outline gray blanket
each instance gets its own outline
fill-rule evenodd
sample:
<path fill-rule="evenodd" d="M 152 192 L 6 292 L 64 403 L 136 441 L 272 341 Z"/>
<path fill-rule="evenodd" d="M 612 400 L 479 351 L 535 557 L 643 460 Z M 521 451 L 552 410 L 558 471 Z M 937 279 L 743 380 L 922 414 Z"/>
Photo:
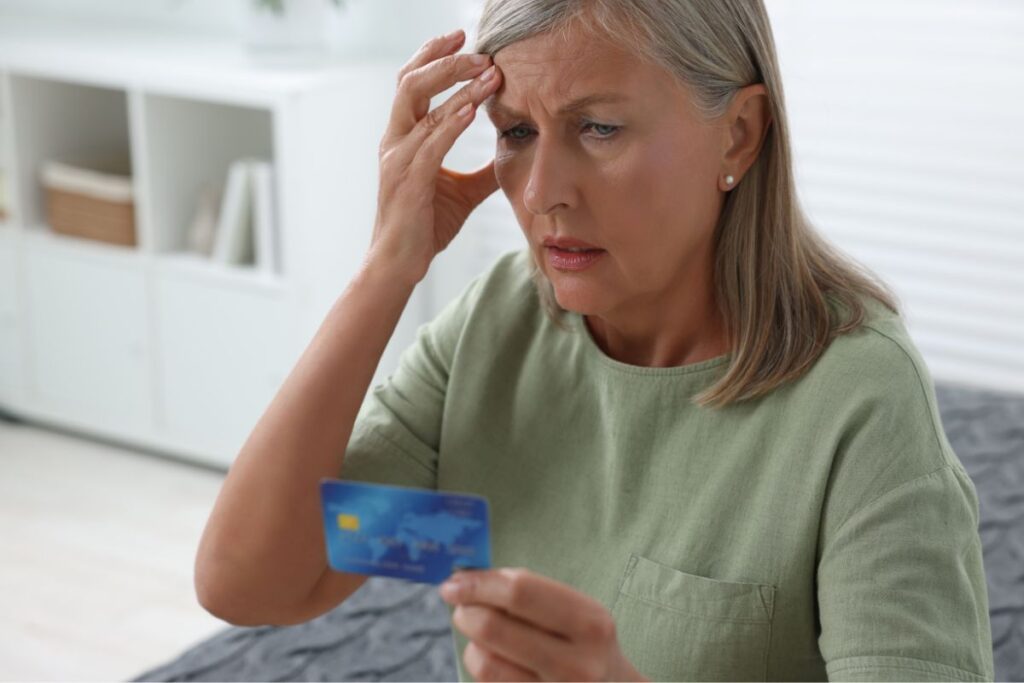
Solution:
<path fill-rule="evenodd" d="M 457 681 L 448 611 L 433 586 L 372 577 L 340 607 L 307 623 L 288 627 L 229 627 L 157 667 L 141 674 L 132 681 Z M 979 495 L 980 527 L 988 583 L 996 681 L 1024 681 L 1024 397 L 940 384 L 936 388 L 943 425 L 952 446 L 974 482 Z"/>

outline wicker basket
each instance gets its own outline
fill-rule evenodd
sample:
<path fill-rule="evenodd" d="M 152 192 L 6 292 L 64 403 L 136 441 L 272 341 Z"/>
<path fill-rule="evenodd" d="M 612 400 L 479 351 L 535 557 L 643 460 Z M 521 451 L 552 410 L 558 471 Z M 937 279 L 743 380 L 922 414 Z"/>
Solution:
<path fill-rule="evenodd" d="M 45 163 L 40 174 L 45 193 L 47 220 L 54 231 L 61 234 L 127 246 L 136 246 L 133 191 L 129 162 L 124 157 L 81 163 L 51 161 Z"/>

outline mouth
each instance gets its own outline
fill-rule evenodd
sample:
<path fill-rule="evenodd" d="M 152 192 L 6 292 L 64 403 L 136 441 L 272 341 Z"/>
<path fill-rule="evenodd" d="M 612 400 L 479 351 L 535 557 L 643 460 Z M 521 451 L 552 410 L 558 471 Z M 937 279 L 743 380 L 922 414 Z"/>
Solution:
<path fill-rule="evenodd" d="M 590 248 L 586 249 L 582 248 L 569 248 L 545 247 L 545 250 L 549 253 L 558 254 L 558 255 L 567 257 L 575 255 L 604 253 L 603 249 Z"/>
<path fill-rule="evenodd" d="M 607 252 L 601 249 L 567 248 L 561 248 L 550 246 L 544 248 L 548 256 L 547 261 L 553 268 L 563 271 L 582 271 L 601 259 Z"/>
<path fill-rule="evenodd" d="M 604 251 L 595 245 L 574 238 L 564 237 L 547 236 L 542 242 L 542 246 L 546 248 L 573 253 L 579 253 L 589 251 Z"/>
<path fill-rule="evenodd" d="M 590 248 L 569 248 L 547 247 L 548 249 L 559 252 L 570 253 L 586 253 L 603 251 L 602 249 Z"/>

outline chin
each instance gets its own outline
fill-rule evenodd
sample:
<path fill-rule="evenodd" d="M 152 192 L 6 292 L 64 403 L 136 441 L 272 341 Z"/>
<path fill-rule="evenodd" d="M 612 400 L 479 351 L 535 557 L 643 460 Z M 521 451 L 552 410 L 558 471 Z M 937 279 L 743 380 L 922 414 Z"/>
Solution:
<path fill-rule="evenodd" d="M 550 286 L 556 301 L 560 307 L 568 311 L 586 315 L 594 315 L 604 308 L 601 302 L 605 300 L 606 296 L 599 292 L 593 282 L 589 282 L 570 273 L 564 273 L 554 269 L 545 261 L 546 255 L 542 247 L 540 253 L 534 252 L 534 257 L 540 273 Z"/>
<path fill-rule="evenodd" d="M 559 282 L 557 273 L 554 280 L 549 279 L 552 285 L 556 301 L 562 309 L 584 315 L 596 315 L 602 307 L 598 304 L 599 296 L 592 286 L 578 282 Z"/>

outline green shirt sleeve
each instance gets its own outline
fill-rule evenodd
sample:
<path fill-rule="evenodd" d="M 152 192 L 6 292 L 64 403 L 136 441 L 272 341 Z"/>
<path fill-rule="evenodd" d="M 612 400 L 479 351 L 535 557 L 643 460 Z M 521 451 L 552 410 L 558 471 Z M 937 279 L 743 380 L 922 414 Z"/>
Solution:
<path fill-rule="evenodd" d="M 370 390 L 361 405 L 344 457 L 339 479 L 437 490 L 437 474 L 442 417 L 452 361 L 467 318 L 476 299 L 481 276 L 474 280 L 430 322 L 419 327 L 414 342 L 400 356 L 396 370 L 388 379 Z"/>
<path fill-rule="evenodd" d="M 816 577 L 820 624 L 819 646 L 830 681 L 993 681 L 994 673 L 987 590 L 978 525 L 979 515 L 976 489 L 944 436 L 927 369 L 912 349 L 902 360 L 883 369 L 890 382 L 861 407 L 859 423 L 839 453 L 831 491 L 824 511 Z"/>
<path fill-rule="evenodd" d="M 993 669 L 987 598 L 973 487 L 968 477 L 949 464 L 888 491 L 851 515 L 830 540 L 818 568 L 818 594 L 822 632 L 819 642 L 830 680 L 857 681 L 993 681 Z"/>

